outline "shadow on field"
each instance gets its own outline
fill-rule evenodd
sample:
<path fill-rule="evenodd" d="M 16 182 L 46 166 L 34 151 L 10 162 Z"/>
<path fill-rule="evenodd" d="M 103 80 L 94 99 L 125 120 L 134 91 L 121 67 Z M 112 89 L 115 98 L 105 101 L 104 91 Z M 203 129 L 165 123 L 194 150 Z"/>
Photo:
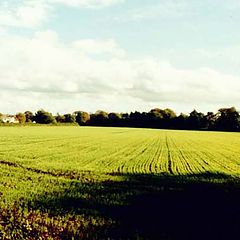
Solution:
<path fill-rule="evenodd" d="M 67 213 L 82 214 L 116 220 L 117 223 L 106 229 L 102 228 L 98 233 L 99 238 L 106 239 L 202 239 L 238 239 L 240 235 L 240 190 L 237 180 L 224 174 L 208 173 L 201 174 L 180 176 L 173 176 L 165 174 L 158 176 L 139 174 L 140 175 L 122 174 L 118 174 L 122 181 L 115 181 L 109 180 L 99 183 L 80 183 L 75 181 L 68 186 L 65 191 L 51 194 L 47 197 L 45 196 L 37 200 L 35 205 L 43 209 L 47 209 L 54 214 L 63 215 Z"/>

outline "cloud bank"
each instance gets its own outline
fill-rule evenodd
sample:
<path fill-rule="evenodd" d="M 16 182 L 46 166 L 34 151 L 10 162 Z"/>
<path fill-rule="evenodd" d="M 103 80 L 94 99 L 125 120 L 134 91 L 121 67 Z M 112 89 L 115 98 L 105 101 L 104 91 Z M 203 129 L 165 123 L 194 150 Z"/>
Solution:
<path fill-rule="evenodd" d="M 48 21 L 48 20 L 52 15 L 56 6 L 61 5 L 74 8 L 93 9 L 99 9 L 126 2 L 123 0 L 16 0 L 11 1 L 5 0 L 0 1 L 0 27 L 11 27 L 34 28 L 38 27 L 44 23 Z"/>
<path fill-rule="evenodd" d="M 54 3 L 63 4 L 67 6 L 73 7 L 86 8 L 98 8 L 109 7 L 109 6 L 125 2 L 125 0 L 44 0 L 50 3 Z"/>
<path fill-rule="evenodd" d="M 45 21 L 46 21 L 49 15 L 50 7 L 46 2 L 39 0 L 40 1 L 32 0 L 26 0 L 14 2 L 9 3 L 9 1 L 3 0 L 0 4 L 0 26 L 5 27 L 17 27 L 32 28 L 37 27 Z"/>
<path fill-rule="evenodd" d="M 170 63 L 151 58 L 130 59 L 125 51 L 112 39 L 83 39 L 67 44 L 60 40 L 57 33 L 51 30 L 36 32 L 33 37 L 5 36 L 0 38 L 0 55 L 5 57 L 0 59 L 0 91 L 1 97 L 0 112 L 22 111 L 27 109 L 34 110 L 43 107 L 54 112 L 61 111 L 71 111 L 79 109 L 94 111 L 100 108 L 112 111 L 146 110 L 154 106 L 167 107 L 188 111 L 194 107 L 199 107 L 204 111 L 210 107 L 214 110 L 221 106 L 237 105 L 240 101 L 239 91 L 240 91 L 239 77 L 224 74 L 208 68 L 200 68 L 192 70 L 174 68 Z"/>

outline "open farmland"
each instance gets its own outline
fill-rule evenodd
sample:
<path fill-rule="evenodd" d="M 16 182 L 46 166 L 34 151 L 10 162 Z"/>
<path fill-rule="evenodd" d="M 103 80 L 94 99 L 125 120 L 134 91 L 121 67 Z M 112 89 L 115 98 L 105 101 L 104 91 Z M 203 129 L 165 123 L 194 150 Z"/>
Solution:
<path fill-rule="evenodd" d="M 177 131 L 145 129 L 68 127 L 43 127 L 0 127 L 0 180 L 1 211 L 0 216 L 0 239 L 153 239 L 208 239 L 219 239 L 234 236 L 240 227 L 239 215 L 240 189 L 239 181 L 240 167 L 240 138 L 238 133 Z"/>
<path fill-rule="evenodd" d="M 181 174 L 195 174 L 209 171 L 230 174 L 236 174 L 240 173 L 240 138 L 238 133 L 175 131 L 144 129 L 99 128 L 59 127 L 37 127 L 7 128 L 0 128 L 1 140 L 0 159 L 4 162 L 11 162 L 23 167 L 28 167 L 49 172 L 60 171 L 64 172 L 69 171 L 75 172 L 80 171 L 94 171 L 108 173 L 156 173 L 154 174 L 166 173 L 178 175 Z"/>

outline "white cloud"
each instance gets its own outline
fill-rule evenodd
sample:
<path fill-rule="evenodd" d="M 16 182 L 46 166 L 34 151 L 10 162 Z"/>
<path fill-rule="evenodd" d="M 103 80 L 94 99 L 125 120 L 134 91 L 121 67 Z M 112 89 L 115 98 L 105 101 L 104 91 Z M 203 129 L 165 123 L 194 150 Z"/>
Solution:
<path fill-rule="evenodd" d="M 115 41 L 113 39 L 103 40 L 83 39 L 85 40 L 79 40 L 73 43 L 73 47 L 77 49 L 79 52 L 83 53 L 87 53 L 95 55 L 104 54 L 109 54 L 120 57 L 125 55 L 125 51 L 119 47 Z"/>
<path fill-rule="evenodd" d="M 240 57 L 239 59 L 240 51 L 240 45 L 234 45 L 236 46 L 232 46 L 226 47 L 221 49 L 213 50 L 200 49 L 196 50 L 196 53 L 206 58 L 215 60 L 220 59 L 224 60 L 225 59 L 226 59 L 228 63 L 229 61 L 232 63 L 238 63 L 238 67 L 240 63 Z"/>
<path fill-rule="evenodd" d="M 232 0 L 230 1 L 224 1 L 224 3 L 223 3 L 225 7 L 226 8 L 232 10 L 239 10 L 240 6 L 240 1 L 238 0 Z"/>
<path fill-rule="evenodd" d="M 43 1 L 39 0 L 40 1 L 32 0 L 22 0 L 22 1 L 11 3 L 11 4 L 7 1 L 2 1 L 0 4 L 0 26 L 13 27 L 18 27 L 33 28 L 40 25 L 43 22 L 47 19 L 48 15 L 48 11 L 50 10 L 50 6 L 48 5 Z"/>
<path fill-rule="evenodd" d="M 99 8 L 106 7 L 117 4 L 126 2 L 124 1 L 126 0 L 45 0 L 51 3 L 57 3 L 66 5 L 72 7 L 89 8 Z"/>
<path fill-rule="evenodd" d="M 71 7 L 84 8 L 94 8 L 92 9 L 98 8 L 109 7 L 109 6 L 125 2 L 125 0 L 21 0 L 17 1 L 17 0 L 10 1 L 6 0 L 2 0 L 0 3 L 0 26 L 11 27 L 36 28 L 41 25 L 48 20 L 55 8 L 57 4 L 60 4 Z"/>
<path fill-rule="evenodd" d="M 158 18 L 176 18 L 181 17 L 187 14 L 191 14 L 191 11 L 189 11 L 189 6 L 185 1 L 171 0 L 164 0 L 155 4 L 151 4 L 146 6 L 142 6 L 138 8 L 133 9 L 129 11 L 123 16 L 117 19 L 121 21 L 138 20 L 142 20 Z"/>
<path fill-rule="evenodd" d="M 63 44 L 53 30 L 36 33 L 34 37 L 30 38 L 4 35 L 0 40 L 0 55 L 5 57 L 0 59 L 0 91 L 1 97 L 0 112 L 22 111 L 28 109 L 36 110 L 37 108 L 44 107 L 54 112 L 61 111 L 70 111 L 81 109 L 91 111 L 101 108 L 111 111 L 121 111 L 138 109 L 143 110 L 152 106 L 162 106 L 175 108 L 180 106 L 197 107 L 208 111 L 210 106 L 218 107 L 236 105 L 240 102 L 240 86 L 239 77 L 228 75 L 206 68 L 201 68 L 193 70 L 176 69 L 168 63 L 159 61 L 155 59 L 143 59 L 132 60 L 128 59 L 127 54 L 123 57 L 118 57 L 118 51 L 123 51 L 114 40 L 80 40 L 71 44 Z M 94 52 L 98 53 L 107 52 L 109 56 L 98 59 L 91 56 Z M 82 51 L 89 43 L 94 48 Z M 184 108 L 176 110 L 184 111 Z"/>

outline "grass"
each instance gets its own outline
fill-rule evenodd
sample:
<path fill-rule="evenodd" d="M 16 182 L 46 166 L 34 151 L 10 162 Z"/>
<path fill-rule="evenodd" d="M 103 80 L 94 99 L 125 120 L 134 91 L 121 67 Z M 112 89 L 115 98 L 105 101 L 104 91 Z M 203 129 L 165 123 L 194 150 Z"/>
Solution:
<path fill-rule="evenodd" d="M 240 222 L 238 218 L 240 211 L 239 203 L 240 197 L 239 177 L 240 169 L 240 139 L 238 133 L 175 131 L 144 129 L 110 128 L 93 128 L 69 126 L 33 127 L 18 127 L 20 128 L 0 127 L 0 180 L 0 209 L 0 239 L 159 239 L 232 239 L 238 232 Z"/>

